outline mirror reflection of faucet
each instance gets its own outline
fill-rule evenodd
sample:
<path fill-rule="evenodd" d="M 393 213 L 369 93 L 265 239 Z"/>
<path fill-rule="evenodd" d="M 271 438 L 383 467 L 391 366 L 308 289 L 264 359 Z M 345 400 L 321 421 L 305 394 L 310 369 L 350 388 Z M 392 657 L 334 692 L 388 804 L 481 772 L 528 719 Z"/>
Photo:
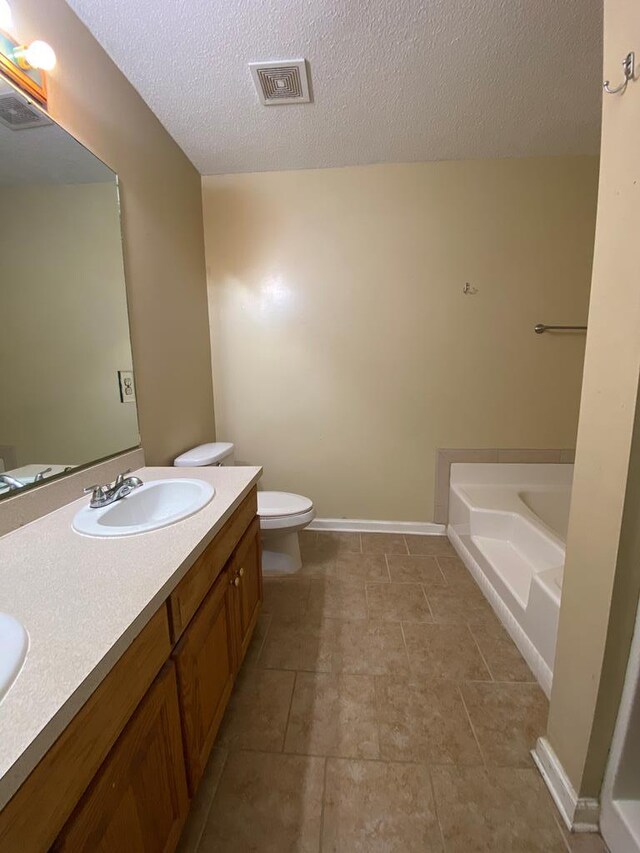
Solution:
<path fill-rule="evenodd" d="M 42 483 L 50 477 L 56 476 L 62 473 L 67 473 L 73 470 L 75 466 L 66 465 L 50 465 L 46 466 L 34 464 L 24 465 L 24 466 L 6 471 L 0 472 L 0 494 L 8 492 L 14 492 L 32 484 L 38 484 Z"/>

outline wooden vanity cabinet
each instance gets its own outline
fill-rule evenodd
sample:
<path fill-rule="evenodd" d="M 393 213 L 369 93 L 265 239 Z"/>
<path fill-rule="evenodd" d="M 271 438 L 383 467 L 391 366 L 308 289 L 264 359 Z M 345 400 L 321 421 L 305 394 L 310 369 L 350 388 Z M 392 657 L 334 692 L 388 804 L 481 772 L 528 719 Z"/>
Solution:
<path fill-rule="evenodd" d="M 0 813 L 0 852 L 29 851 L 69 851 L 125 851 L 129 853 L 168 853 L 176 849 L 191 797 L 195 794 L 217 734 L 239 668 L 245 656 L 258 617 L 262 596 L 260 532 L 255 488 L 250 491 L 64 731 Z"/>
<path fill-rule="evenodd" d="M 261 545 L 259 519 L 255 518 L 249 527 L 234 554 L 227 569 L 233 594 L 234 604 L 237 668 L 239 668 L 246 654 L 257 620 L 263 596 L 261 566 Z"/>
<path fill-rule="evenodd" d="M 89 853 L 123 851 L 128 853 L 169 852 L 176 848 L 189 806 L 181 736 L 175 668 L 172 662 L 168 662 L 144 698 L 52 849 L 58 853 Z"/>
<path fill-rule="evenodd" d="M 177 669 L 184 742 L 190 794 L 194 794 L 205 768 L 231 692 L 235 676 L 244 657 L 256 623 L 262 598 L 259 523 L 255 518 L 245 533 L 224 570 L 191 621 L 174 650 L 174 657 Z"/>
<path fill-rule="evenodd" d="M 183 735 L 190 794 L 194 795 L 205 767 L 232 689 L 236 667 L 234 604 L 228 572 L 224 570 L 207 596 L 181 638 L 174 651 L 178 680 Z"/>

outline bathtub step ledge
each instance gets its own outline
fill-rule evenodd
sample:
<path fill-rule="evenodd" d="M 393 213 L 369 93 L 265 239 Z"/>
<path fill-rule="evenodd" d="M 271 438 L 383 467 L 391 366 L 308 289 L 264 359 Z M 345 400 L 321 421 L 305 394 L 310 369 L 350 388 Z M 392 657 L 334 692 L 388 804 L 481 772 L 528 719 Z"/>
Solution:
<path fill-rule="evenodd" d="M 550 698 L 553 675 L 552 671 L 489 581 L 476 561 L 454 529 L 449 525 L 447 529 L 447 535 L 453 546 L 494 610 L 503 625 L 527 663 L 547 697 Z"/>

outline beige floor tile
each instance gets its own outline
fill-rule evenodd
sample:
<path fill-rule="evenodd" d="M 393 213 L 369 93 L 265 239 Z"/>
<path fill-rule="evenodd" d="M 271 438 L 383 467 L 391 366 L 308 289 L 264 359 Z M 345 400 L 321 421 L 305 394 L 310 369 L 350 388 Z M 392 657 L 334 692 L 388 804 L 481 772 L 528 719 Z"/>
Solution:
<path fill-rule="evenodd" d="M 448 584 L 455 587 L 472 585 L 470 586 L 477 587 L 476 581 L 459 556 L 448 556 L 438 555 L 436 559 L 443 574 Z"/>
<path fill-rule="evenodd" d="M 376 721 L 375 691 L 373 677 L 363 675 L 315 673 L 297 673 L 295 686 L 285 741 L 285 752 L 301 754 L 366 758 L 375 758 L 379 757 L 378 733 Z"/>
<path fill-rule="evenodd" d="M 272 670 L 252 669 L 242 669 L 235 686 L 216 742 L 218 747 L 237 750 L 242 749 L 256 749 L 266 751 L 281 751 L 283 744 L 293 688 L 295 673 Z"/>
<path fill-rule="evenodd" d="M 514 683 L 509 684 L 503 683 L 465 683 L 460 687 L 477 738 L 487 765 L 523 767 L 531 767 L 530 750 L 534 747 L 537 739 L 545 731 L 548 708 L 547 700 L 537 684 Z"/>
<path fill-rule="evenodd" d="M 362 584 L 366 582 L 389 582 L 389 574 L 386 559 L 383 554 L 367 554 L 345 553 L 337 557 L 335 565 L 335 576 L 342 581 L 358 584 Z"/>
<path fill-rule="evenodd" d="M 391 581 L 399 583 L 419 583 L 427 587 L 435 585 L 440 586 L 447 584 L 435 558 L 428 556 L 404 555 L 389 555 L 387 559 Z"/>
<path fill-rule="evenodd" d="M 259 665 L 259 660 L 269 628 L 272 619 L 272 615 L 267 613 L 261 612 L 258 618 L 252 639 L 246 654 L 243 664 L 244 667 L 253 667 Z"/>
<path fill-rule="evenodd" d="M 309 595 L 310 583 L 309 579 L 289 579 L 283 580 L 265 579 L 263 583 L 264 597 L 262 612 L 280 616 L 293 616 L 300 615 L 306 612 Z"/>
<path fill-rule="evenodd" d="M 419 853 L 442 850 L 441 836 L 435 813 L 428 770 L 422 766 L 341 759 L 328 759 L 327 764 L 322 840 L 322 853 Z"/>
<path fill-rule="evenodd" d="M 357 553 L 361 552 L 361 534 L 354 532 L 344 532 L 337 531 L 333 532 L 317 532 L 316 546 L 322 548 L 327 548 L 337 556 L 337 554 L 347 552 L 353 552 Z"/>
<path fill-rule="evenodd" d="M 491 676 L 479 652 L 470 630 L 466 625 L 444 624 L 414 624 L 406 623 L 403 627 L 412 675 L 430 679 L 446 679 L 457 680 L 490 681 Z"/>
<path fill-rule="evenodd" d="M 387 533 L 363 533 L 361 535 L 363 553 L 388 554 L 407 554 L 408 552 L 403 534 Z"/>
<path fill-rule="evenodd" d="M 497 681 L 510 681 L 535 682 L 535 678 L 515 645 L 503 627 L 497 621 L 493 623 L 488 621 L 484 624 L 471 625 L 470 629 L 476 641 L 493 677 Z"/>
<path fill-rule="evenodd" d="M 488 772 L 481 768 L 456 768 L 434 767 L 431 772 L 439 821 L 443 832 L 447 853 L 474 853 L 481 851 L 488 853 L 565 853 L 565 845 L 546 798 L 542 780 L 535 769 L 496 768 Z"/>
<path fill-rule="evenodd" d="M 269 669 L 317 671 L 329 671 L 331 667 L 333 640 L 331 630 L 326 622 L 313 621 L 306 615 L 295 617 L 275 617 L 272 623 L 261 654 L 259 666 Z"/>
<path fill-rule="evenodd" d="M 409 669 L 406 650 L 400 624 L 391 622 L 326 620 L 332 633 L 333 647 L 331 662 L 331 671 L 373 675 L 394 674 L 408 674 Z"/>
<path fill-rule="evenodd" d="M 431 587 L 426 590 L 426 594 L 433 616 L 434 621 L 443 623 L 472 624 L 484 623 L 495 624 L 498 620 L 488 602 L 478 587 L 469 585 L 462 587 Z"/>
<path fill-rule="evenodd" d="M 386 760 L 422 762 L 433 764 L 478 765 L 482 760 L 462 700 L 455 684 L 448 682 L 427 682 L 422 679 L 406 679 L 382 676 L 376 678 L 376 689 L 381 757 Z"/>
<path fill-rule="evenodd" d="M 405 537 L 409 553 L 416 555 L 438 556 L 443 555 L 455 555 L 456 553 L 451 544 L 446 536 L 414 535 L 408 535 Z"/>
<path fill-rule="evenodd" d="M 355 619 L 366 619 L 368 615 L 365 589 L 364 585 L 348 583 L 335 578 L 328 578 L 323 580 L 315 579 L 311 580 L 308 609 L 309 617 L 318 621 L 327 618 L 334 618 L 350 620 Z"/>
<path fill-rule="evenodd" d="M 212 752 L 199 785 L 197 792 L 191 803 L 190 809 L 176 853 L 196 853 L 201 838 L 204 831 L 211 806 L 227 757 L 227 751 L 215 748 Z"/>
<path fill-rule="evenodd" d="M 229 756 L 212 805 L 198 853 L 248 853 L 254 851 L 261 853 L 315 853 L 319 850 L 324 771 L 324 759 L 302 756 L 240 752 Z"/>
<path fill-rule="evenodd" d="M 367 584 L 366 588 L 369 615 L 372 620 L 398 622 L 402 621 L 413 622 L 428 622 L 433 621 L 427 600 L 421 585 L 405 583 L 388 583 L 386 584 Z"/>

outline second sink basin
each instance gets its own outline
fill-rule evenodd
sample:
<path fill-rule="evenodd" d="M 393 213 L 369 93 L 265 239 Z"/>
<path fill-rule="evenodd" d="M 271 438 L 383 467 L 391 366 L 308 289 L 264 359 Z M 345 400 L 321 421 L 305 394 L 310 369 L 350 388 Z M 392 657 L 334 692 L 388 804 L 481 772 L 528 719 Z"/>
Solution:
<path fill-rule="evenodd" d="M 150 481 L 137 488 L 126 497 L 104 507 L 96 509 L 85 506 L 74 516 L 73 529 L 82 534 L 100 537 L 115 537 L 141 533 L 167 526 L 188 517 L 206 506 L 215 495 L 215 487 L 204 481 L 195 479 L 178 478 L 173 479 Z"/>
<path fill-rule="evenodd" d="M 12 685 L 21 668 L 26 656 L 29 642 L 27 633 L 21 623 L 9 614 L 0 613 L 0 701 L 11 685 Z"/>

